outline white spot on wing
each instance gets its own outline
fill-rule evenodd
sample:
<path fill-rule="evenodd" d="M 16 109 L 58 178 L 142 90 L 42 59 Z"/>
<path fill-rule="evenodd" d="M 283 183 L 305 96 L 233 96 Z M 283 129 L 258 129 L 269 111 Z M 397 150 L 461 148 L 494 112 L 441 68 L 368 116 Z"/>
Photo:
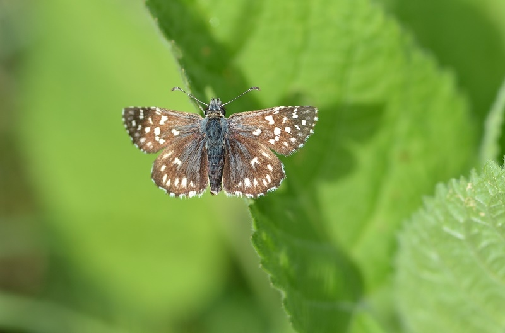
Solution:
<path fill-rule="evenodd" d="M 281 133 L 281 129 L 277 127 L 275 127 L 274 131 L 274 135 L 276 135 L 276 136 L 280 134 Z"/>
<path fill-rule="evenodd" d="M 162 183 L 165 183 L 167 178 L 167 174 L 164 174 L 162 179 Z"/>
<path fill-rule="evenodd" d="M 246 188 L 251 186 L 251 183 L 249 178 L 245 178 L 244 180 L 244 184 Z"/>
<path fill-rule="evenodd" d="M 196 195 L 196 191 L 191 191 L 188 193 L 188 197 L 190 198 Z"/>
<path fill-rule="evenodd" d="M 145 132 L 148 133 L 150 132 L 150 127 L 145 127 Z"/>
<path fill-rule="evenodd" d="M 177 158 L 179 157 L 175 157 L 174 160 L 174 162 L 172 163 L 176 164 L 181 165 L 182 163 L 180 159 Z M 178 182 L 178 179 L 177 180 Z"/>
<path fill-rule="evenodd" d="M 269 184 L 271 181 L 271 179 L 270 174 L 269 176 L 267 173 L 266 178 Z"/>
<path fill-rule="evenodd" d="M 179 134 L 180 132 L 175 129 L 172 129 L 172 132 L 174 136 L 180 135 Z"/>
<path fill-rule="evenodd" d="M 273 171 L 273 169 L 272 165 L 268 164 L 267 166 L 268 170 Z"/>
<path fill-rule="evenodd" d="M 162 173 L 166 168 L 166 165 L 162 165 L 161 169 Z M 165 180 L 164 181 L 165 183 Z"/>
<path fill-rule="evenodd" d="M 306 124 L 306 120 L 302 120 L 302 125 L 305 126 Z"/>
<path fill-rule="evenodd" d="M 261 129 L 257 128 L 259 129 L 256 129 L 256 130 L 252 132 L 252 134 L 257 136 L 261 134 L 262 130 L 261 132 Z"/>
<path fill-rule="evenodd" d="M 160 128 L 158 127 L 157 126 L 154 130 L 155 135 L 158 136 L 160 135 Z"/>
<path fill-rule="evenodd" d="M 181 182 L 181 186 L 184 188 L 186 188 L 187 182 L 187 178 L 183 178 Z"/>
<path fill-rule="evenodd" d="M 254 157 L 251 161 L 252 162 L 250 162 L 253 167 L 254 167 L 254 164 L 259 164 L 258 157 Z"/>
<path fill-rule="evenodd" d="M 269 116 L 265 116 L 265 120 L 269 121 L 269 124 L 272 125 L 275 123 L 275 122 L 272 115 L 267 115 Z"/>
<path fill-rule="evenodd" d="M 275 144 L 275 140 L 274 139 L 270 139 L 269 141 L 271 144 Z"/>
<path fill-rule="evenodd" d="M 289 127 L 285 127 L 285 132 L 290 133 L 291 132 L 291 128 Z"/>
<path fill-rule="evenodd" d="M 139 143 L 144 143 L 146 140 L 147 139 L 143 137 L 142 138 L 141 137 L 139 141 L 141 142 Z"/>
<path fill-rule="evenodd" d="M 160 125 L 164 125 L 168 118 L 167 116 L 162 116 L 161 120 L 160 121 Z"/>

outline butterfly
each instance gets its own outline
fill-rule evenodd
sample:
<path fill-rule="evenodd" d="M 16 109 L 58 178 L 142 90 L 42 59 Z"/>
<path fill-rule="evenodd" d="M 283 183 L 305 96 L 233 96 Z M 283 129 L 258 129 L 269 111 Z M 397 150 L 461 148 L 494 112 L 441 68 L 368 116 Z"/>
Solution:
<path fill-rule="evenodd" d="M 225 106 L 248 92 L 260 89 L 254 86 L 225 104 L 218 98 L 212 98 L 207 105 L 177 86 L 171 90 L 179 90 L 206 107 L 203 111 L 205 117 L 196 114 L 155 107 L 128 107 L 123 109 L 122 119 L 125 127 L 134 145 L 145 153 L 154 153 L 161 152 L 154 162 L 151 173 L 152 179 L 157 186 L 173 197 L 188 197 L 201 196 L 210 182 L 210 193 L 216 196 L 222 189 L 227 195 L 245 196 L 249 198 L 256 198 L 278 188 L 285 176 L 283 164 L 272 151 L 284 155 L 290 155 L 302 146 L 313 132 L 313 128 L 318 120 L 318 109 L 311 106 L 279 106 L 260 110 L 237 113 L 225 118 Z"/>

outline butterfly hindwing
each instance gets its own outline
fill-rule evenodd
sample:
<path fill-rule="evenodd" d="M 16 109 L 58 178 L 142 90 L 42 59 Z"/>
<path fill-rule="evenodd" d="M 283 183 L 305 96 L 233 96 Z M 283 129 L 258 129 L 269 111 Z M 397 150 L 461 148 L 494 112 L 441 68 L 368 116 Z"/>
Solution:
<path fill-rule="evenodd" d="M 208 183 L 208 168 L 207 151 L 205 145 L 204 136 L 201 132 L 197 132 L 177 140 L 175 144 L 169 144 L 160 154 L 154 162 L 151 174 L 152 179 L 158 187 L 162 189 L 172 196 L 180 197 L 184 196 L 191 197 L 202 194 L 206 190 Z"/>
<path fill-rule="evenodd" d="M 248 137 L 237 133 L 230 132 L 228 137 L 225 141 L 226 157 L 223 172 L 223 187 L 225 192 L 230 195 L 245 196 L 252 198 L 260 196 L 271 190 L 278 188 L 285 176 L 282 163 L 273 152 L 264 145 L 253 138 Z"/>
<path fill-rule="evenodd" d="M 254 111 L 243 112 L 234 114 L 229 117 L 229 130 L 244 135 L 258 141 L 278 153 L 284 155 L 290 155 L 303 145 L 307 139 L 313 132 L 313 128 L 318 120 L 318 112 L 317 108 L 310 106 L 281 106 L 277 107 Z"/>

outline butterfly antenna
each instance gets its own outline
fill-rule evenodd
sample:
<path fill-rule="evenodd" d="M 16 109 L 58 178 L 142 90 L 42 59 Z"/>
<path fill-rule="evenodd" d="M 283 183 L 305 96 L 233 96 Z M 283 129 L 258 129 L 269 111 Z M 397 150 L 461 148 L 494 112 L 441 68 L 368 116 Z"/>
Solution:
<path fill-rule="evenodd" d="M 184 93 L 191 98 L 195 100 L 201 104 L 208 106 L 208 104 L 201 101 L 194 96 L 192 94 L 188 93 L 179 87 L 174 87 L 173 86 L 172 91 L 180 91 Z"/>
<path fill-rule="evenodd" d="M 260 90 L 260 88 L 258 87 L 252 87 L 250 88 L 236 97 L 229 101 L 221 105 L 223 106 L 228 104 L 232 102 L 249 92 L 253 90 Z"/>

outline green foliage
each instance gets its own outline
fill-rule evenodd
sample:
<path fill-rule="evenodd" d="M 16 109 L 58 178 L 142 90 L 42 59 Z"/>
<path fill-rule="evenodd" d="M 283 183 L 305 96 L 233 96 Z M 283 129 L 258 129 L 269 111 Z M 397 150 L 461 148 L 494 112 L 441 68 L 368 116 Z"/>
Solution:
<path fill-rule="evenodd" d="M 500 159 L 505 146 L 503 133 L 504 89 L 494 97 L 504 76 L 505 23 L 497 13 L 504 8 L 502 0 L 382 0 L 382 4 L 371 0 L 264 1 L 153 0 L 119 3 L 95 0 L 76 2 L 51 0 L 36 6 L 37 20 L 17 19 L 12 22 L 33 22 L 40 40 L 27 53 L 20 79 L 20 111 L 13 129 L 15 146 L 24 163 L 20 171 L 27 185 L 20 206 L 41 207 L 20 213 L 21 219 L 38 227 L 6 228 L 1 223 L 17 220 L 0 214 L 0 290 L 7 260 L 22 258 L 35 290 L 40 290 L 37 300 L 0 291 L 0 328 L 35 331 L 120 332 L 293 332 L 340 332 L 363 333 L 408 332 L 490 332 L 502 329 L 504 245 L 502 215 L 503 169 L 488 163 L 483 174 L 437 187 L 436 195 L 418 212 L 423 196 L 435 193 L 436 184 L 466 175 L 480 162 Z M 251 86 L 261 86 L 261 91 L 248 94 L 227 106 L 227 114 L 277 105 L 315 105 L 320 111 L 315 133 L 300 151 L 284 159 L 287 178 L 278 190 L 248 204 L 252 220 L 252 246 L 249 241 L 251 229 L 243 200 L 222 196 L 188 200 L 172 200 L 154 187 L 148 177 L 154 156 L 142 156 L 129 142 L 120 121 L 120 109 L 129 105 L 156 105 L 194 112 L 185 95 L 169 90 L 181 84 L 180 75 L 197 98 L 219 97 L 227 101 Z M 0 183 L 0 198 L 11 195 Z M 69 324 L 66 330 L 59 327 L 59 318 Z"/>
<path fill-rule="evenodd" d="M 100 333 L 126 333 L 125 331 L 118 329 L 65 307 L 46 301 L 38 301 L 17 295 L 10 295 L 3 292 L 0 296 L 0 322 L 3 329 L 13 329 L 17 331 L 48 333 L 68 333 L 70 325 L 73 333 L 85 333 L 89 332 Z"/>
<path fill-rule="evenodd" d="M 400 249 L 397 262 L 398 307 L 409 332 L 500 332 L 505 326 L 505 318 L 503 314 L 505 301 L 505 171 L 493 162 L 489 162 L 481 173 L 473 172 L 469 179 L 452 180 L 448 185 L 439 185 L 434 198 L 425 199 L 423 208 L 413 215 L 400 235 Z"/>
<path fill-rule="evenodd" d="M 393 20 L 367 1 L 330 1 L 311 4 L 291 4 L 286 11 L 284 3 L 241 4 L 226 9 L 238 15 L 258 23 L 247 30 L 241 28 L 242 21 L 236 21 L 234 26 L 207 25 L 225 6 L 218 2 L 208 9 L 205 4 L 149 0 L 147 4 L 164 34 L 178 51 L 178 60 L 184 69 L 193 90 L 202 92 L 207 84 L 231 97 L 248 86 L 261 83 L 263 92 L 247 99 L 257 98 L 258 102 L 240 101 L 253 108 L 271 105 L 308 103 L 318 105 L 321 111 L 316 133 L 303 150 L 285 161 L 288 178 L 285 185 L 276 193 L 262 198 L 251 205 L 251 212 L 255 221 L 253 242 L 274 285 L 283 291 L 285 306 L 296 329 L 302 332 L 325 332 L 346 330 L 360 302 L 373 301 L 376 292 L 387 287 L 391 273 L 390 263 L 394 252 L 396 229 L 420 202 L 421 195 L 429 192 L 436 182 L 464 171 L 475 149 L 475 139 L 465 102 L 455 90 L 452 78 L 435 67 L 432 60 L 419 50 Z M 376 306 L 382 309 L 392 303 L 391 298 L 377 300 Z M 282 34 L 294 37 L 281 39 Z M 228 109 L 240 110 L 240 105 Z"/>
<path fill-rule="evenodd" d="M 502 132 L 502 128 L 504 124 L 503 119 L 505 111 L 505 82 L 504 80 L 498 94 L 497 98 L 488 115 L 485 124 L 485 130 L 480 149 L 480 161 L 483 166 L 486 162 L 486 161 L 499 159 L 499 155 L 500 147 L 499 142 Z"/>
<path fill-rule="evenodd" d="M 129 143 L 120 122 L 121 107 L 133 104 L 164 104 L 159 96 L 167 95 L 170 90 L 157 72 L 171 69 L 162 56 L 163 47 L 156 38 L 145 40 L 149 25 L 132 26 L 133 8 L 117 17 L 108 15 L 114 8 L 104 7 L 102 12 L 95 12 L 92 6 L 83 6 L 80 11 L 75 11 L 45 27 L 45 42 L 53 48 L 40 48 L 31 70 L 36 79 L 27 88 L 30 97 L 25 103 L 28 110 L 21 116 L 20 142 L 26 146 L 28 165 L 35 186 L 42 191 L 41 199 L 45 206 L 45 216 L 54 248 L 77 262 L 84 262 L 83 271 L 74 273 L 91 284 L 97 283 L 113 295 L 130 294 L 139 308 L 175 311 L 194 306 L 194 301 L 220 284 L 223 262 L 217 229 L 210 223 L 199 223 L 197 228 L 189 221 L 203 221 L 215 214 L 205 201 L 166 202 L 166 197 L 150 190 L 153 185 L 149 178 L 153 157 L 140 154 Z M 111 41 L 93 38 L 100 31 L 100 26 L 89 26 L 80 38 L 68 38 L 64 32 L 67 25 L 85 25 L 90 15 L 113 26 L 112 31 L 122 36 Z M 154 62 L 165 66 L 140 66 L 144 52 L 151 52 L 156 55 Z M 128 65 L 128 73 L 125 79 L 123 63 L 114 60 L 121 58 L 125 64 L 140 64 L 136 66 Z M 200 270 L 208 271 L 205 281 L 197 278 Z M 52 17 L 51 9 L 41 9 L 40 14 Z M 111 44 L 110 51 L 105 53 L 100 50 Z M 87 37 L 92 48 L 83 47 Z M 182 103 L 174 101 L 174 107 L 185 107 Z M 60 55 L 62 60 L 54 61 L 54 54 Z M 184 260 L 179 256 L 180 251 L 186 254 Z M 144 88 L 146 82 L 152 82 L 150 86 Z M 172 269 L 171 265 L 185 269 Z M 180 299 L 177 306 L 173 299 Z M 177 223 L 166 223 L 177 219 Z M 90 14 L 81 16 L 81 12 Z"/>
<path fill-rule="evenodd" d="M 475 122 L 482 123 L 486 117 L 497 89 L 503 80 L 503 76 L 505 72 L 505 48 L 504 44 L 505 22 L 502 18 L 505 11 L 505 2 L 498 0 L 411 0 L 407 1 L 399 0 L 380 0 L 387 5 L 401 23 L 405 30 L 412 32 L 415 36 L 417 42 L 422 48 L 429 49 L 441 66 L 449 67 L 458 78 L 458 85 L 467 96 Z M 482 127 L 477 130 L 482 131 Z"/>

